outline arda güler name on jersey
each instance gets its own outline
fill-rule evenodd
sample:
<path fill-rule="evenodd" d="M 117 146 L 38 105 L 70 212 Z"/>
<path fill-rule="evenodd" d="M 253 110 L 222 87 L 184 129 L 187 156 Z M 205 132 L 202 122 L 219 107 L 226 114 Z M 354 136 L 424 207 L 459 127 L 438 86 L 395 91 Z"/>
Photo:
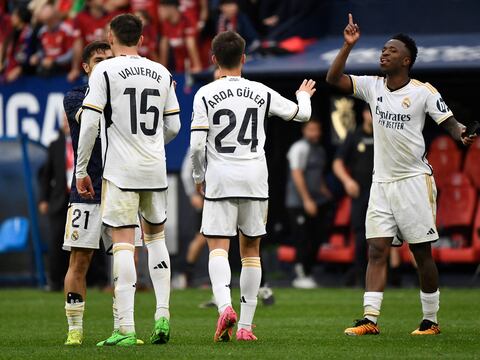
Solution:
<path fill-rule="evenodd" d="M 250 88 L 247 87 L 243 88 L 236 88 L 235 92 L 230 89 L 218 92 L 217 94 L 213 95 L 211 99 L 207 100 L 208 104 L 213 108 L 227 98 L 231 98 L 236 96 L 250 99 L 254 101 L 260 108 L 267 102 L 264 98 L 259 95 L 254 93 Z"/>

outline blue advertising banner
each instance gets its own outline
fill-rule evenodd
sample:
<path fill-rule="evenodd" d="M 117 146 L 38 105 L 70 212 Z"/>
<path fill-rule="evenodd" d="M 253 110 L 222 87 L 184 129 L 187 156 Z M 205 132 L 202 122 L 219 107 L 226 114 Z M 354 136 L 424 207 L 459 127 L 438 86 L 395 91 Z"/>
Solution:
<path fill-rule="evenodd" d="M 0 89 L 0 140 L 16 138 L 22 131 L 31 140 L 47 146 L 57 137 L 58 129 L 61 125 L 64 113 L 63 106 L 63 98 L 65 93 L 77 84 L 67 82 L 65 76 L 48 78 L 24 77 L 12 84 L 1 84 Z M 167 162 L 168 170 L 174 172 L 179 170 L 189 142 L 189 131 L 194 93 L 198 87 L 186 86 L 184 76 L 174 76 L 177 86 L 177 94 L 181 110 L 182 129 L 179 135 L 167 147 Z"/>

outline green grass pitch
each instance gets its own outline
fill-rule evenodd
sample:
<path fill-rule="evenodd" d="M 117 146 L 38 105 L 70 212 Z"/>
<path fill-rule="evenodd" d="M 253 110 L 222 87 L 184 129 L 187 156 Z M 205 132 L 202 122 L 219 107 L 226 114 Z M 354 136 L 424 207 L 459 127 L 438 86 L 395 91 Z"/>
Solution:
<path fill-rule="evenodd" d="M 206 290 L 173 291 L 171 298 L 171 341 L 166 345 L 147 345 L 130 348 L 96 348 L 95 343 L 108 337 L 112 328 L 110 295 L 91 290 L 88 295 L 84 320 L 85 342 L 80 348 L 66 348 L 63 344 L 66 331 L 66 321 L 63 308 L 63 296 L 59 293 L 47 293 L 34 290 L 0 290 L 0 359 L 216 359 L 372 359 L 402 358 L 413 359 L 480 359 L 480 289 L 443 289 L 441 293 L 440 323 L 442 335 L 429 337 L 413 337 L 409 335 L 422 318 L 418 290 L 386 290 L 380 323 L 380 336 L 348 337 L 343 334 L 343 329 L 351 324 L 353 319 L 361 316 L 362 291 L 349 289 L 320 289 L 309 291 L 289 289 L 274 289 L 277 302 L 272 308 L 259 305 L 255 319 L 256 327 L 255 332 L 259 339 L 257 343 L 240 343 L 236 342 L 215 344 L 212 340 L 217 317 L 215 309 L 200 309 L 196 305 L 209 298 L 210 292 Z M 147 341 L 153 325 L 154 295 L 150 293 L 136 293 L 136 326 L 139 337 Z M 234 300 L 238 298 L 238 291 L 233 291 Z M 238 312 L 239 306 L 237 301 L 234 305 Z"/>

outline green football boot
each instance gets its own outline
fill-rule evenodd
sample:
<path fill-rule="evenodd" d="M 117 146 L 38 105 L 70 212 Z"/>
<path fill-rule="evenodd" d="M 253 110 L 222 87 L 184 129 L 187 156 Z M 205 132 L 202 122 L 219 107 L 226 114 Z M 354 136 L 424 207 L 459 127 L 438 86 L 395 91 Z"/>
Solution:
<path fill-rule="evenodd" d="M 169 320 L 165 317 L 161 317 L 159 320 L 155 321 L 155 324 L 150 340 L 152 344 L 165 344 L 169 341 L 170 335 L 170 327 Z"/>
<path fill-rule="evenodd" d="M 128 346 L 143 345 L 143 341 L 137 338 L 135 333 L 121 334 L 119 330 L 114 330 L 111 336 L 107 339 L 98 343 L 97 342 L 97 346 Z"/>

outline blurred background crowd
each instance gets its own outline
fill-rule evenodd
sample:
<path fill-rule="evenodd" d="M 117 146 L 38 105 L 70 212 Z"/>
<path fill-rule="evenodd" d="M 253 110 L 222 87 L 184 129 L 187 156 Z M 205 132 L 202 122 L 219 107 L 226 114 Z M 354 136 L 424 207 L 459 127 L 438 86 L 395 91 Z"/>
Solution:
<path fill-rule="evenodd" d="M 144 38 L 140 54 L 165 65 L 173 72 L 185 72 L 198 73 L 210 66 L 210 42 L 219 31 L 236 30 L 246 39 L 249 53 L 260 53 L 282 51 L 282 41 L 299 35 L 305 38 L 315 34 L 312 9 L 317 8 L 316 0 L 172 0 L 66 0 L 0 0 L 0 65 L 1 81 L 13 82 L 23 74 L 37 74 L 45 77 L 62 73 L 73 83 L 81 74 L 81 54 L 84 46 L 94 40 L 105 40 L 108 22 L 118 14 L 128 12 L 138 15 L 144 23 Z"/>

